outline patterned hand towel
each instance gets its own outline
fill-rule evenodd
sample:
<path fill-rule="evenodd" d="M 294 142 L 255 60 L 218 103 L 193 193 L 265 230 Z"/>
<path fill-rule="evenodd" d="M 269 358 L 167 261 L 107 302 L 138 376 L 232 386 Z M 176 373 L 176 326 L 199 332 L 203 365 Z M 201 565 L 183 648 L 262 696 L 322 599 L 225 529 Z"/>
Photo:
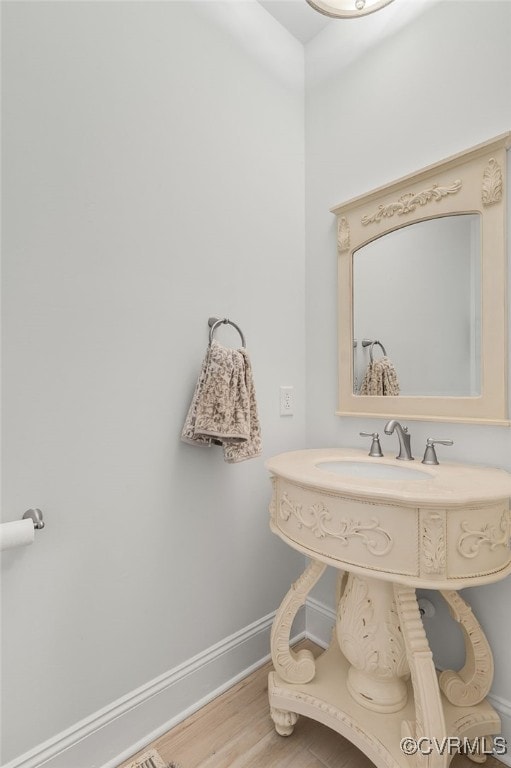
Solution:
<path fill-rule="evenodd" d="M 394 366 L 388 357 L 385 356 L 381 358 L 370 362 L 365 374 L 364 379 L 359 392 L 360 395 L 381 396 L 397 396 L 400 392 L 398 377 Z"/>
<path fill-rule="evenodd" d="M 223 447 L 225 462 L 234 463 L 257 456 L 261 453 L 261 439 L 255 392 L 250 361 L 245 349 L 230 349 L 213 340 L 207 350 L 181 436 L 184 441 L 197 445 L 210 446 L 214 443 Z"/>

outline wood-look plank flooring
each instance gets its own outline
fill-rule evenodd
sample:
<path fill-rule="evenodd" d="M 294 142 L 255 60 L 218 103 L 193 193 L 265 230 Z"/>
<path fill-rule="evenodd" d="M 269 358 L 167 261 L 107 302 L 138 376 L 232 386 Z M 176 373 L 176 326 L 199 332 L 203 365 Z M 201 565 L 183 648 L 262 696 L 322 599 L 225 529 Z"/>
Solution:
<path fill-rule="evenodd" d="M 372 762 L 345 738 L 320 723 L 300 716 L 291 737 L 282 737 L 277 734 L 269 714 L 267 678 L 272 665 L 268 663 L 173 728 L 142 751 L 154 748 L 165 762 L 174 763 L 181 768 L 372 768 Z M 455 757 L 451 764 L 452 768 L 475 768 L 475 764 L 462 755 Z M 296 648 L 308 647 L 317 655 L 322 650 L 309 641 L 303 641 Z M 485 764 L 486 768 L 504 768 L 503 764 L 491 757 Z M 118 768 L 124 768 L 137 759 L 135 754 Z"/>

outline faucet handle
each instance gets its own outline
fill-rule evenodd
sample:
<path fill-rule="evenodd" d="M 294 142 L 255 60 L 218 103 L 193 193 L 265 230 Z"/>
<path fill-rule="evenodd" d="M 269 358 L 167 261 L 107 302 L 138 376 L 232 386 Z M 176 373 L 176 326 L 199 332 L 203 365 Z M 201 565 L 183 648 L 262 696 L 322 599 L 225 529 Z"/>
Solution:
<path fill-rule="evenodd" d="M 379 433 L 377 432 L 372 433 L 366 432 L 359 432 L 360 436 L 371 437 L 372 441 L 370 451 L 368 455 L 372 457 L 383 457 L 383 455 L 379 439 Z"/>
<path fill-rule="evenodd" d="M 441 440 L 437 439 L 427 438 L 426 448 L 422 462 L 423 464 L 434 465 L 438 465 L 439 463 L 434 445 L 439 444 L 448 446 L 452 446 L 454 444 L 452 440 Z"/>

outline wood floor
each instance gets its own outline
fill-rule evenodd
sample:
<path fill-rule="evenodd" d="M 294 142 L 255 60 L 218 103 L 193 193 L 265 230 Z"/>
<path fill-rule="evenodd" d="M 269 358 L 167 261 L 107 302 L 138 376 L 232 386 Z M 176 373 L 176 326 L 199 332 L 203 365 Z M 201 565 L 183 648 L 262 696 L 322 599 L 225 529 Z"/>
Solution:
<path fill-rule="evenodd" d="M 343 737 L 321 724 L 300 716 L 291 737 L 282 737 L 276 733 L 270 716 L 267 695 L 267 679 L 271 664 L 267 664 L 166 733 L 143 751 L 154 748 L 167 764 L 175 763 L 176 768 L 374 768 L 368 758 Z M 455 756 L 450 768 L 475 768 L 475 764 L 462 756 Z M 504 768 L 503 764 L 491 757 L 485 764 L 486 768 Z M 317 655 L 321 650 L 307 640 L 296 647 L 308 647 Z M 128 768 L 138 756 L 135 755 L 118 768 Z"/>

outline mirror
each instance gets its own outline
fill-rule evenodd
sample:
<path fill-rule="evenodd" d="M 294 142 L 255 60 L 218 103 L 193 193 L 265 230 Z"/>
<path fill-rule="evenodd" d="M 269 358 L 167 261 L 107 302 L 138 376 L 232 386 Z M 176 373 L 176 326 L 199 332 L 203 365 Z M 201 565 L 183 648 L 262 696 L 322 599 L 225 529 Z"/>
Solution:
<path fill-rule="evenodd" d="M 479 396 L 481 392 L 480 334 L 481 330 L 481 251 L 479 214 L 463 214 L 454 216 L 429 219 L 397 229 L 374 240 L 353 253 L 353 267 L 354 393 L 359 395 L 372 358 L 383 357 L 383 349 L 395 369 L 400 393 L 407 396 Z M 378 340 L 380 345 L 362 344 L 360 340 Z"/>
<path fill-rule="evenodd" d="M 509 425 L 507 401 L 507 319 L 506 304 L 507 258 L 505 247 L 505 187 L 506 151 L 511 143 L 511 132 L 332 209 L 338 221 L 339 289 L 339 415 L 397 417 Z"/>

